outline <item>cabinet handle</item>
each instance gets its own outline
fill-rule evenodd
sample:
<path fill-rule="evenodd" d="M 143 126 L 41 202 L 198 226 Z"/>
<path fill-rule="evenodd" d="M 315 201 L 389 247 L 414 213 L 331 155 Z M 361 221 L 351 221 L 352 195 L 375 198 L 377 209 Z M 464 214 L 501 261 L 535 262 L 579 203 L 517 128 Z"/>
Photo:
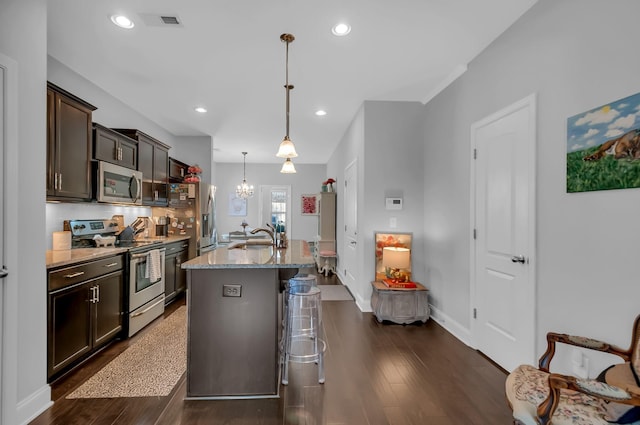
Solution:
<path fill-rule="evenodd" d="M 83 275 L 86 272 L 82 271 L 77 272 L 73 273 L 63 276 L 66 278 L 72 278 Z"/>
<path fill-rule="evenodd" d="M 100 288 L 98 284 L 96 287 L 96 301 L 97 303 L 100 302 Z"/>
<path fill-rule="evenodd" d="M 116 262 L 115 262 L 102 266 L 108 268 L 115 266 L 116 266 L 120 263 Z"/>
<path fill-rule="evenodd" d="M 96 302 L 96 296 L 95 291 L 96 287 L 92 287 L 90 288 L 91 292 L 91 297 L 89 301 L 89 302 L 94 303 Z"/>
<path fill-rule="evenodd" d="M 120 146 L 118 149 L 118 160 L 120 160 L 121 162 L 122 158 L 122 149 Z"/>
<path fill-rule="evenodd" d="M 62 175 L 63 174 L 59 173 L 58 182 L 58 190 L 62 190 Z"/>
<path fill-rule="evenodd" d="M 188 248 L 188 244 L 184 244 L 183 246 L 182 244 L 182 248 Z"/>
<path fill-rule="evenodd" d="M 54 173 L 54 190 L 57 190 L 58 188 L 58 173 Z"/>

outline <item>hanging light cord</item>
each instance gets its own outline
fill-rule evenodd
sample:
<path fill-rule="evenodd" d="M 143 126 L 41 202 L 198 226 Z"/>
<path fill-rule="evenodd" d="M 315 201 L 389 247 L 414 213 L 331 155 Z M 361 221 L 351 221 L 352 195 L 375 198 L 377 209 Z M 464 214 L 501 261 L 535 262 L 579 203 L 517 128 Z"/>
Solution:
<path fill-rule="evenodd" d="M 243 154 L 243 183 L 247 184 L 246 183 L 246 156 L 247 152 L 242 152 Z"/>
<path fill-rule="evenodd" d="M 286 79 L 285 85 L 286 93 L 286 134 L 287 140 L 289 137 L 289 126 L 290 104 L 290 90 L 294 88 L 294 86 L 289 84 L 288 75 L 289 62 L 288 61 L 289 43 L 295 39 L 293 35 L 289 34 L 281 34 L 281 40 L 286 43 L 286 73 L 285 71 Z"/>

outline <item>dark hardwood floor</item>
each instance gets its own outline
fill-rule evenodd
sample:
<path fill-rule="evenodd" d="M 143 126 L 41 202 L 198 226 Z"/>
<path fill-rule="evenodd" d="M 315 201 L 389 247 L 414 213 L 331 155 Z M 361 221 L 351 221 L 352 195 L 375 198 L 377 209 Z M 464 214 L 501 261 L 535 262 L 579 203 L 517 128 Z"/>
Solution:
<path fill-rule="evenodd" d="M 323 316 L 327 345 L 325 360 L 326 384 L 317 384 L 317 372 L 315 364 L 290 364 L 289 386 L 280 386 L 280 399 L 208 401 L 185 401 L 186 385 L 184 375 L 168 397 L 96 399 L 64 399 L 69 393 L 138 339 L 149 327 L 130 339 L 112 344 L 78 370 L 52 384 L 53 406 L 33 421 L 33 425 L 60 424 L 156 424 L 160 425 L 179 424 L 283 424 L 310 425 L 333 424 L 372 425 L 458 425 L 462 424 L 489 425 L 512 424 L 511 414 L 504 397 L 505 373 L 480 354 L 461 343 L 431 319 L 425 324 L 406 325 L 380 324 L 371 313 L 362 313 L 352 301 L 323 301 Z M 168 307 L 165 317 L 185 302 L 183 297 Z M 335 279 L 321 279 L 320 284 L 335 283 Z"/>

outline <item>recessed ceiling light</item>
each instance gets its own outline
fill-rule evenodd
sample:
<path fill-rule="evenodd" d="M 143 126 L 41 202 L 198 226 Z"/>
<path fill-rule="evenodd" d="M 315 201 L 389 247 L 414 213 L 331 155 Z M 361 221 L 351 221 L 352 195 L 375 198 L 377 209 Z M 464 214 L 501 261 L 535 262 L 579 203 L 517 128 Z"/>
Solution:
<path fill-rule="evenodd" d="M 206 113 L 207 111 L 207 109 L 203 107 L 197 107 L 196 106 L 195 111 L 201 113 Z"/>
<path fill-rule="evenodd" d="M 350 33 L 351 29 L 350 25 L 349 25 L 345 23 L 339 23 L 332 28 L 332 33 L 337 36 L 344 36 Z"/>
<path fill-rule="evenodd" d="M 127 17 L 123 15 L 112 15 L 110 18 L 113 23 L 121 28 L 130 29 L 134 27 L 134 23 Z"/>
<path fill-rule="evenodd" d="M 323 110 L 319 110 L 315 112 L 315 115 L 320 116 L 324 116 L 328 113 L 327 112 Z"/>

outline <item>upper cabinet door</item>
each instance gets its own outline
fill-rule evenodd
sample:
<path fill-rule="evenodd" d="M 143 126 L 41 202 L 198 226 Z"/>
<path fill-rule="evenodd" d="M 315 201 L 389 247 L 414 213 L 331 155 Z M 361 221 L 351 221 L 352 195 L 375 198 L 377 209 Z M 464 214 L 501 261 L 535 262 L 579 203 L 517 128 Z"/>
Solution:
<path fill-rule="evenodd" d="M 97 123 L 93 123 L 94 159 L 108 162 L 132 169 L 137 170 L 137 153 L 138 145 L 137 141 L 103 126 Z"/>
<path fill-rule="evenodd" d="M 97 108 L 50 84 L 48 96 L 48 161 L 48 182 L 47 193 L 56 198 L 70 198 L 86 200 L 90 200 L 92 196 L 91 175 L 92 141 L 92 111 Z"/>
<path fill-rule="evenodd" d="M 138 170 L 143 173 L 143 192 L 142 199 L 143 205 L 152 206 L 168 206 L 168 192 L 167 187 L 168 181 L 169 153 L 170 146 L 169 146 L 150 136 L 136 129 L 114 129 L 114 130 L 138 141 Z"/>

